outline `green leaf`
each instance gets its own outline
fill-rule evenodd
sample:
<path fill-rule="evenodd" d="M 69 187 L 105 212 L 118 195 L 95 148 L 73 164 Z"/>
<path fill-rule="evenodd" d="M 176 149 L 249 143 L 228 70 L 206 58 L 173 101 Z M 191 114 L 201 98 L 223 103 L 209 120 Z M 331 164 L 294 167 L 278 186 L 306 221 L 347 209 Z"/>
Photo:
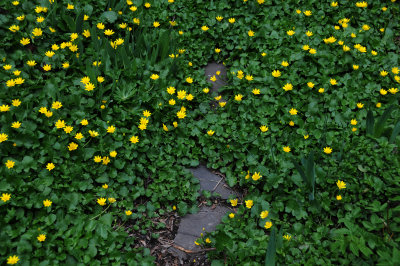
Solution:
<path fill-rule="evenodd" d="M 111 226 L 113 219 L 112 214 L 110 213 L 108 213 L 100 217 L 99 221 L 108 226 Z"/>
<path fill-rule="evenodd" d="M 367 135 L 371 135 L 373 134 L 374 122 L 374 118 L 373 114 L 371 110 L 369 110 L 367 114 L 366 123 L 366 133 Z"/>
<path fill-rule="evenodd" d="M 265 266 L 275 266 L 276 245 L 276 227 L 274 227 L 271 232 L 266 254 L 265 259 Z"/>
<path fill-rule="evenodd" d="M 394 110 L 395 106 L 393 105 L 392 105 L 387 108 L 377 122 L 375 126 L 374 136 L 376 137 L 380 137 L 382 134 L 384 130 L 384 126 L 386 121 L 387 121 L 390 116 L 391 112 Z"/>
<path fill-rule="evenodd" d="M 400 132 L 400 119 L 395 125 L 393 129 L 392 134 L 391 134 L 389 142 L 392 143 L 394 143 L 397 136 Z"/>
<path fill-rule="evenodd" d="M 114 23 L 117 19 L 117 13 L 113 11 L 107 11 L 103 13 L 100 17 L 100 19 L 105 18 L 110 23 Z"/>

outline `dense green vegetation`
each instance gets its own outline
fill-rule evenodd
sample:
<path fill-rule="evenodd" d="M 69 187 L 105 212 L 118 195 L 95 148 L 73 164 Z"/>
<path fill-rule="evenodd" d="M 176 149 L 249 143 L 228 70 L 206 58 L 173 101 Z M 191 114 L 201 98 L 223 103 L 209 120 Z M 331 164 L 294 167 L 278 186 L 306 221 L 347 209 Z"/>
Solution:
<path fill-rule="evenodd" d="M 129 236 L 129 229 L 144 234 L 163 224 L 152 224 L 152 218 L 176 211 L 181 215 L 197 211 L 198 183 L 185 168 L 197 166 L 201 161 L 225 175 L 228 184 L 246 192 L 243 199 L 229 199 L 233 212 L 226 216 L 216 231 L 205 235 L 196 242 L 200 245 L 217 249 L 209 255 L 213 264 L 246 265 L 272 264 L 289 265 L 319 264 L 390 265 L 400 264 L 400 175 L 399 150 L 400 114 L 398 96 L 400 80 L 399 48 L 398 44 L 400 7 L 396 0 L 360 1 L 197 0 L 109 1 L 75 0 L 7 0 L 0 3 L 1 64 L 0 75 L 0 263 L 31 265 L 150 265 L 155 262 L 148 249 L 140 247 L 137 239 Z M 208 80 L 204 75 L 204 66 L 211 61 L 223 62 L 227 69 L 227 76 L 217 73 Z M 228 84 L 217 91 L 211 90 L 213 82 L 221 78 Z"/>

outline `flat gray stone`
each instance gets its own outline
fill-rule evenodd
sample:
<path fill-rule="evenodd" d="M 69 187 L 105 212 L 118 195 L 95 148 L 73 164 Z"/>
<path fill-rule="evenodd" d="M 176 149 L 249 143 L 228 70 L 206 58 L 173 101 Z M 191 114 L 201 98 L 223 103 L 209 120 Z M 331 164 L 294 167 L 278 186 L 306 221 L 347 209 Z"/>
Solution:
<path fill-rule="evenodd" d="M 207 80 L 211 82 L 212 84 L 212 90 L 213 92 L 218 90 L 221 87 L 226 85 L 226 82 L 225 82 L 227 71 L 226 73 L 226 68 L 223 64 L 219 64 L 214 62 L 210 63 L 205 67 L 205 74 L 207 78 Z M 209 79 L 213 76 L 215 75 L 217 79 L 215 82 L 214 82 Z M 219 71 L 221 72 L 219 76 L 215 74 L 218 70 Z"/>
<path fill-rule="evenodd" d="M 217 225 L 220 223 L 222 218 L 229 210 L 228 208 L 221 206 L 216 206 L 214 209 L 210 207 L 204 206 L 195 214 L 189 214 L 184 217 L 181 221 L 177 234 L 174 240 L 174 244 L 184 249 L 193 251 L 200 250 L 200 247 L 195 244 L 196 239 L 200 237 L 201 233 L 206 232 L 204 231 L 210 232 L 215 230 Z M 168 250 L 182 259 L 186 259 L 188 255 L 184 252 L 178 249 L 172 247 Z M 205 229 L 203 232 L 203 228 Z"/>
<path fill-rule="evenodd" d="M 224 182 L 223 178 L 213 173 L 203 165 L 198 166 L 200 167 L 189 169 L 195 177 L 199 179 L 200 183 L 200 191 L 205 190 L 213 192 L 220 194 L 222 199 L 228 199 L 230 196 L 237 197 L 238 195 L 235 191 L 231 190 L 228 185 Z"/>

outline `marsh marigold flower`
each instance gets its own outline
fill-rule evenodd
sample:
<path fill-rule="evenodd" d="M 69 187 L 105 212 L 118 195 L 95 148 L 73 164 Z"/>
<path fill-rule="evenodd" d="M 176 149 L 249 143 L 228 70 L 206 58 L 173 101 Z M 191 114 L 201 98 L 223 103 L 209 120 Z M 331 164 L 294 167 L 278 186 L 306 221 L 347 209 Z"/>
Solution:
<path fill-rule="evenodd" d="M 332 152 L 332 148 L 330 147 L 326 147 L 323 149 L 324 153 L 329 154 L 333 153 Z"/>
<path fill-rule="evenodd" d="M 256 181 L 262 177 L 262 174 L 261 176 L 259 172 L 255 172 L 252 176 L 252 178 L 255 182 Z"/>
<path fill-rule="evenodd" d="M 37 238 L 38 241 L 40 242 L 44 242 L 46 238 L 46 235 L 44 234 L 40 234 Z"/>
<path fill-rule="evenodd" d="M 18 263 L 19 259 L 19 257 L 15 255 L 11 256 L 10 255 L 7 259 L 7 264 L 12 265 Z"/>
<path fill-rule="evenodd" d="M 2 197 L 1 195 L 0 200 L 4 201 L 2 202 L 8 202 L 6 201 L 10 200 L 11 196 L 11 194 L 6 193 L 2 193 Z"/>
<path fill-rule="evenodd" d="M 338 180 L 336 183 L 337 187 L 341 190 L 341 189 L 345 189 L 346 187 L 346 183 L 344 181 Z"/>
<path fill-rule="evenodd" d="M 267 221 L 264 226 L 267 230 L 268 229 L 271 228 L 273 224 L 271 223 L 273 222 Z"/>
<path fill-rule="evenodd" d="M 48 199 L 44 200 L 43 203 L 44 207 L 50 207 L 52 205 L 52 201 L 51 201 Z"/>
<path fill-rule="evenodd" d="M 247 200 L 246 199 L 245 204 L 248 209 L 251 209 L 253 205 L 253 200 Z"/>
<path fill-rule="evenodd" d="M 263 219 L 267 218 L 267 217 L 269 213 L 266 209 L 265 211 L 262 211 L 260 215 L 261 218 Z"/>

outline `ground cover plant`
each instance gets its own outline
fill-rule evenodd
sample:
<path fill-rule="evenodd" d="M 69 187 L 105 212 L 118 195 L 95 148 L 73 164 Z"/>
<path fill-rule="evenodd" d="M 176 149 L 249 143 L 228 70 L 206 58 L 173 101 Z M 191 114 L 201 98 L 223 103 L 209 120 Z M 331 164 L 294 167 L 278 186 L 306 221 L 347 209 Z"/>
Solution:
<path fill-rule="evenodd" d="M 197 211 L 198 183 L 185 168 L 197 166 L 201 161 L 224 174 L 228 184 L 246 192 L 241 199 L 230 198 L 227 203 L 233 208 L 214 232 L 205 234 L 195 242 L 200 246 L 216 248 L 209 254 L 212 265 L 289 265 L 318 264 L 395 265 L 400 263 L 400 174 L 399 153 L 400 112 L 397 92 L 400 83 L 399 42 L 399 2 L 394 0 L 363 1 L 193 0 L 127 1 L 7 0 L 0 3 L 1 64 L 0 77 L 0 263 L 30 265 L 152 265 L 155 259 L 128 230 L 143 234 L 166 225 L 152 223 L 152 219 L 175 211 L 181 215 Z M 209 79 L 205 77 L 203 67 L 210 61 L 222 62 L 227 68 L 227 76 L 217 72 Z M 227 85 L 214 92 L 211 85 L 218 79 L 226 80 Z"/>

